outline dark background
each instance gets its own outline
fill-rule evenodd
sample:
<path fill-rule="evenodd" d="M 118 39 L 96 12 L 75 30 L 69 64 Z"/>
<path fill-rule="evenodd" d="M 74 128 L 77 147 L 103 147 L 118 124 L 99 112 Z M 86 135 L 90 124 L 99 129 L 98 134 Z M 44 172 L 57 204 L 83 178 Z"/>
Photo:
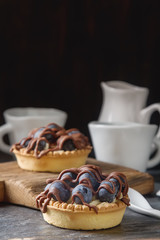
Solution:
<path fill-rule="evenodd" d="M 0 0 L 0 110 L 0 123 L 4 123 L 3 112 L 6 108 L 27 106 L 59 108 L 67 112 L 69 116 L 67 121 L 66 128 L 77 127 L 83 132 L 88 135 L 87 123 L 98 118 L 102 102 L 102 94 L 100 86 L 100 81 L 117 80 L 123 80 L 141 86 L 148 87 L 151 91 L 146 105 L 160 101 L 159 77 L 160 75 L 159 59 L 160 55 L 160 7 L 159 0 L 90 0 L 49 0 L 45 1 L 37 0 Z M 155 122 L 159 119 L 159 114 L 152 117 Z"/>

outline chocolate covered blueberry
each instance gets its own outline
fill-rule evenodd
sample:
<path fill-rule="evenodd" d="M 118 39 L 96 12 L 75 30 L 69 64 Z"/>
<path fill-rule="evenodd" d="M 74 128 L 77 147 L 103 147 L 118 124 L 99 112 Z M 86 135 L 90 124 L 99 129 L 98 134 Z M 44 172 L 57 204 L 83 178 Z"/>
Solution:
<path fill-rule="evenodd" d="M 35 132 L 33 137 L 36 138 L 40 137 L 40 135 L 42 132 L 43 130 L 44 132 L 45 127 L 41 127 L 43 128 L 36 129 L 38 130 Z"/>
<path fill-rule="evenodd" d="M 102 181 L 99 187 L 98 194 L 98 199 L 102 202 L 109 202 L 109 203 L 113 202 L 113 201 L 115 198 L 118 191 L 118 189 L 115 189 L 118 187 L 115 187 L 114 183 L 113 183 L 109 181 L 104 181 L 106 180 Z"/>
<path fill-rule="evenodd" d="M 58 125 L 54 123 L 51 123 L 47 125 L 47 128 L 60 130 L 61 129 L 63 128 Z"/>
<path fill-rule="evenodd" d="M 72 172 L 65 172 L 61 175 L 60 180 L 61 180 L 65 181 L 69 186 L 73 188 L 74 187 L 78 184 L 77 183 L 75 180 L 77 176 L 78 175 Z"/>
<path fill-rule="evenodd" d="M 65 141 L 64 142 L 62 146 L 62 150 L 67 151 L 71 151 L 75 149 L 75 146 L 72 139 L 68 139 Z"/>
<path fill-rule="evenodd" d="M 44 140 L 40 140 L 38 143 L 38 150 L 41 151 L 45 149 L 47 149 L 49 144 Z"/>
<path fill-rule="evenodd" d="M 94 174 L 95 173 L 93 173 L 90 171 L 86 172 L 85 172 L 81 174 L 80 173 L 79 179 L 79 183 L 85 183 L 89 185 L 91 184 L 94 190 L 94 191 L 98 191 L 97 190 L 99 186 L 99 183 Z"/>
<path fill-rule="evenodd" d="M 54 143 L 56 140 L 55 136 L 53 135 L 55 134 L 49 133 L 46 133 L 42 134 L 42 137 L 45 137 L 48 141 L 50 143 Z"/>
<path fill-rule="evenodd" d="M 27 147 L 31 139 L 29 138 L 30 139 L 24 138 L 20 141 L 20 144 L 23 148 Z"/>
<path fill-rule="evenodd" d="M 48 191 L 47 198 L 51 199 L 52 198 L 57 201 L 62 202 L 67 202 L 69 200 L 71 193 L 70 194 L 70 189 L 66 187 L 67 186 L 63 183 L 65 182 L 59 181 L 54 181 L 53 183 L 49 184 L 48 188 L 47 189 Z"/>
<path fill-rule="evenodd" d="M 69 136 L 75 134 L 80 133 L 80 131 L 78 130 L 74 130 L 69 132 L 68 133 Z"/>
<path fill-rule="evenodd" d="M 89 187 L 89 186 L 83 184 L 79 184 L 73 189 L 72 194 L 72 201 L 76 203 L 77 204 L 82 204 L 87 203 L 87 204 L 91 202 L 92 200 L 92 191 Z"/>

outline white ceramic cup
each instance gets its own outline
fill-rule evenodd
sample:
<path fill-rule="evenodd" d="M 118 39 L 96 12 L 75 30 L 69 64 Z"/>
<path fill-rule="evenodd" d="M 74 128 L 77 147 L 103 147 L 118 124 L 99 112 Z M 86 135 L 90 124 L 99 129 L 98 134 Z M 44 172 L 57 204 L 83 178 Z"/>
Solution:
<path fill-rule="evenodd" d="M 128 167 L 144 172 L 148 168 L 156 166 L 160 161 L 160 140 L 155 136 L 157 128 L 157 126 L 152 124 L 144 124 L 138 123 L 124 122 L 114 123 L 116 122 L 109 123 L 96 121 L 88 123 L 88 125 L 95 154 L 96 159 L 101 161 Z M 150 159 L 151 147 L 153 143 L 156 144 L 157 151 L 154 157 Z"/>
<path fill-rule="evenodd" d="M 36 108 L 28 107 L 26 108 L 11 108 L 4 111 L 3 115 L 6 123 L 4 125 L 0 126 L 0 150 L 4 152 L 9 153 L 10 147 L 12 147 L 8 145 L 4 142 L 3 137 L 6 134 L 10 135 L 9 136 L 9 140 L 10 144 L 11 145 L 21 140 L 22 138 L 27 136 L 27 135 L 32 129 L 47 125 L 48 124 L 52 122 L 59 124 L 60 126 L 64 126 L 66 122 L 67 118 L 67 113 L 61 110 L 52 108 Z"/>

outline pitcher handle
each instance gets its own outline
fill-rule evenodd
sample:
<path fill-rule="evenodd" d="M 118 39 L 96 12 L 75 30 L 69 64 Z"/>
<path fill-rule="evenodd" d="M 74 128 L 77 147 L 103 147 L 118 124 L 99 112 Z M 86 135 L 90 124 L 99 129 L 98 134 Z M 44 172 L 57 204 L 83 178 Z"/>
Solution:
<path fill-rule="evenodd" d="M 157 103 L 153 104 L 141 110 L 140 115 L 140 119 L 138 120 L 142 123 L 146 123 L 146 124 L 150 122 L 151 115 L 156 111 L 160 114 L 160 103 Z M 156 136 L 159 140 L 160 136 L 160 127 L 158 127 L 158 131 L 156 135 Z M 159 124 L 160 126 L 160 123 Z"/>
<path fill-rule="evenodd" d="M 12 126 L 8 123 L 5 124 L 1 126 L 0 127 L 0 150 L 6 153 L 10 153 L 10 148 L 11 146 L 5 143 L 3 139 L 4 135 L 10 133 L 12 130 Z"/>

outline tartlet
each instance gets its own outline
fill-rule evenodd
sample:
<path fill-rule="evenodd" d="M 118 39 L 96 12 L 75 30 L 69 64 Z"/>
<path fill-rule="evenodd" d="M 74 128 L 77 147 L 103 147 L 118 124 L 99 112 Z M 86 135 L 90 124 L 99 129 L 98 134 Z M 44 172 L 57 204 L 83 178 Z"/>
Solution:
<path fill-rule="evenodd" d="M 15 155 L 18 163 L 19 167 L 26 170 L 46 172 L 60 172 L 67 168 L 76 168 L 81 166 L 85 164 L 87 157 L 91 151 L 92 148 L 87 137 L 83 134 L 76 128 L 69 129 L 67 130 L 58 125 L 54 123 L 49 123 L 48 125 L 40 128 L 34 129 L 29 133 L 27 137 L 23 138 L 20 142 L 12 145 L 11 150 Z"/>
<path fill-rule="evenodd" d="M 47 180 L 47 184 L 43 192 L 38 195 L 36 199 L 37 207 L 41 210 L 45 221 L 55 226 L 63 228 L 81 230 L 96 230 L 114 227 L 120 224 L 123 218 L 126 208 L 129 204 L 129 199 L 127 194 L 128 190 L 128 183 L 125 175 L 119 172 L 114 172 L 108 175 L 104 175 L 99 167 L 92 165 L 84 165 L 83 167 L 67 169 L 60 173 L 57 179 L 51 179 Z"/>

